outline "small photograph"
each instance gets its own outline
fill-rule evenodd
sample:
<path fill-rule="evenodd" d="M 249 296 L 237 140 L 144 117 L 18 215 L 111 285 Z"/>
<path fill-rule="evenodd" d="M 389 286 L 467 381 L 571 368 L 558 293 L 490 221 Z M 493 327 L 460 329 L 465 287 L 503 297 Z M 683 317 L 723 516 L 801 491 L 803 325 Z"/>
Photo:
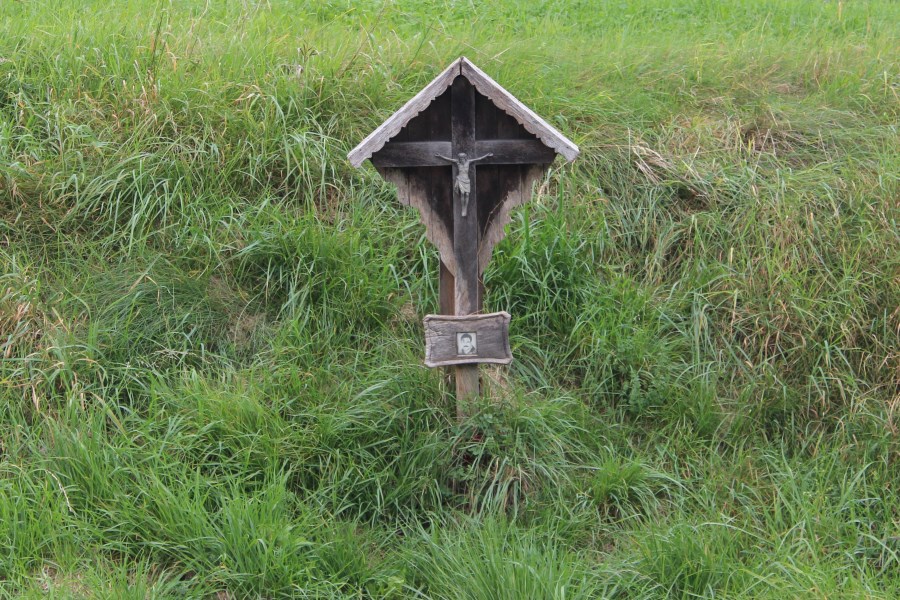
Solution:
<path fill-rule="evenodd" d="M 469 333 L 457 333 L 457 354 L 462 356 L 477 355 L 477 334 L 473 332 Z"/>

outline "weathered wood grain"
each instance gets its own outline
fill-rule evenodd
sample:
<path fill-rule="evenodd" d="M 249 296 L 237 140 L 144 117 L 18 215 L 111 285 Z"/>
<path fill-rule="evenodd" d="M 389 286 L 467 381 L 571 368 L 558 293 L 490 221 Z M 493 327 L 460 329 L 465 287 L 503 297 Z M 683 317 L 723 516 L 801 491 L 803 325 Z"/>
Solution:
<path fill-rule="evenodd" d="M 419 212 L 421 222 L 425 225 L 425 234 L 427 239 L 438 248 L 442 260 L 452 277 L 456 272 L 456 267 L 452 231 L 447 225 L 441 214 L 437 212 L 435 204 L 430 201 L 430 189 L 431 180 L 426 176 L 411 169 L 377 167 L 383 178 L 396 186 L 398 193 L 398 199 L 401 204 L 415 207 Z M 449 188 L 451 184 L 448 176 L 445 185 Z M 446 164 L 443 168 L 449 173 L 450 169 Z"/>
<path fill-rule="evenodd" d="M 509 364 L 512 360 L 509 338 L 510 315 L 503 311 L 495 313 L 463 316 L 427 315 L 424 320 L 426 348 L 425 355 L 425 365 L 429 367 L 442 367 L 454 365 L 476 365 L 480 363 Z M 458 354 L 457 334 L 473 333 L 477 342 L 475 355 L 462 355 Z"/>
<path fill-rule="evenodd" d="M 538 140 L 518 140 L 495 139 L 491 140 L 478 140 L 475 145 L 477 155 L 492 154 L 491 156 L 479 161 L 479 165 L 520 164 L 548 164 L 552 163 L 556 155 L 553 149 L 548 147 Z"/>
<path fill-rule="evenodd" d="M 454 309 L 455 284 L 453 275 L 442 259 L 440 261 L 439 288 L 439 309 L 441 314 L 446 315 L 454 315 Z"/>
<path fill-rule="evenodd" d="M 421 142 L 388 142 L 375 154 L 371 158 L 372 163 L 377 167 L 401 167 L 448 166 L 447 160 L 438 159 L 437 155 L 450 156 L 452 151 L 451 141 L 423 141 Z"/>

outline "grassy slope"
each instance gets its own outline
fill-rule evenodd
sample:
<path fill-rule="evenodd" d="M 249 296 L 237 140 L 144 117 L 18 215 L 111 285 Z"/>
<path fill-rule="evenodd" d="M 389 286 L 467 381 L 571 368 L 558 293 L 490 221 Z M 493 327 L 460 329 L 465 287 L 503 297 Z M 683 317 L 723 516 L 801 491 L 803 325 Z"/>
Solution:
<path fill-rule="evenodd" d="M 219 2 L 3 2 L 0 11 L 0 594 L 12 597 L 242 597 L 623 598 L 701 597 L 892 598 L 900 594 L 900 506 L 897 469 L 900 141 L 900 4 L 892 2 L 708 1 L 609 2 L 508 0 L 493 2 Z M 488 307 L 512 312 L 515 363 L 507 372 L 491 371 L 494 400 L 477 405 L 470 424 L 454 425 L 440 374 L 421 368 L 421 317 L 435 308 L 436 258 L 415 218 L 371 170 L 352 171 L 343 156 L 361 137 L 462 52 L 569 135 L 583 148 L 577 164 L 554 169 L 530 206 L 518 212 L 487 273 Z"/>

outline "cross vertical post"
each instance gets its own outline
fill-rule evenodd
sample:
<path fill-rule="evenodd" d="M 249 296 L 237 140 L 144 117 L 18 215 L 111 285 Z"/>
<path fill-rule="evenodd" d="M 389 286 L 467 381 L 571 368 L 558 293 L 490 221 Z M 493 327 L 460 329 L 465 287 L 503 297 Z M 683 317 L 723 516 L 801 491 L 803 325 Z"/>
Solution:
<path fill-rule="evenodd" d="M 439 289 L 439 308 L 440 314 L 449 315 L 455 314 L 454 300 L 455 298 L 455 278 L 446 265 L 443 260 L 440 260 Z"/>
<path fill-rule="evenodd" d="M 455 315 L 454 305 L 455 291 L 455 277 L 442 259 L 440 259 L 439 286 L 439 313 L 443 315 Z M 445 380 L 449 385 L 453 385 L 454 381 L 453 373 L 456 370 L 452 367 L 444 367 L 444 376 Z"/>
<path fill-rule="evenodd" d="M 468 163 L 468 175 L 471 187 L 468 198 L 468 208 L 466 216 L 462 216 L 463 198 L 460 188 L 454 185 L 453 196 L 453 247 L 457 267 L 454 285 L 454 315 L 463 316 L 478 313 L 481 308 L 478 259 L 479 220 L 476 187 L 476 168 L 474 163 Z M 475 124 L 475 89 L 465 77 L 458 77 L 452 82 L 451 95 L 451 106 L 452 156 L 457 158 L 461 152 L 472 158 L 476 156 Z M 456 366 L 457 415 L 461 419 L 464 415 L 463 404 L 479 394 L 479 369 L 476 363 Z M 453 181 L 457 180 L 459 164 L 453 164 Z"/>

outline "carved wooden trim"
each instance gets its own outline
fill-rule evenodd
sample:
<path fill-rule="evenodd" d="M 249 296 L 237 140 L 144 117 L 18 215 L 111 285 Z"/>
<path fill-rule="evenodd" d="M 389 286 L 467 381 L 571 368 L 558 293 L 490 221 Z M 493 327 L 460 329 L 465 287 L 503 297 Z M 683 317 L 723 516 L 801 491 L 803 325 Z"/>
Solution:
<path fill-rule="evenodd" d="M 421 221 L 425 226 L 425 237 L 438 248 L 441 258 L 451 275 L 456 276 L 456 264 L 452 236 L 452 232 L 448 230 L 440 216 L 435 212 L 428 198 L 428 191 L 419 184 L 417 178 L 404 169 L 398 168 L 386 168 L 376 167 L 383 178 L 397 187 L 398 199 L 401 204 L 415 207 L 419 212 Z"/>
<path fill-rule="evenodd" d="M 495 212 L 489 220 L 487 227 L 481 238 L 478 250 L 478 259 L 479 273 L 483 273 L 491 257 L 493 249 L 506 235 L 505 226 L 511 222 L 511 210 L 515 207 L 519 206 L 530 200 L 532 187 L 535 182 L 542 178 L 545 168 L 541 165 L 536 165 L 527 169 L 520 178 L 520 182 L 516 189 L 511 190 L 503 201 L 497 204 Z"/>
<path fill-rule="evenodd" d="M 460 73 L 461 59 L 457 59 L 402 107 L 373 131 L 348 154 L 349 161 L 355 167 L 359 167 L 368 158 L 377 152 L 411 120 L 430 105 L 432 101 L 445 91 L 452 83 Z"/>

